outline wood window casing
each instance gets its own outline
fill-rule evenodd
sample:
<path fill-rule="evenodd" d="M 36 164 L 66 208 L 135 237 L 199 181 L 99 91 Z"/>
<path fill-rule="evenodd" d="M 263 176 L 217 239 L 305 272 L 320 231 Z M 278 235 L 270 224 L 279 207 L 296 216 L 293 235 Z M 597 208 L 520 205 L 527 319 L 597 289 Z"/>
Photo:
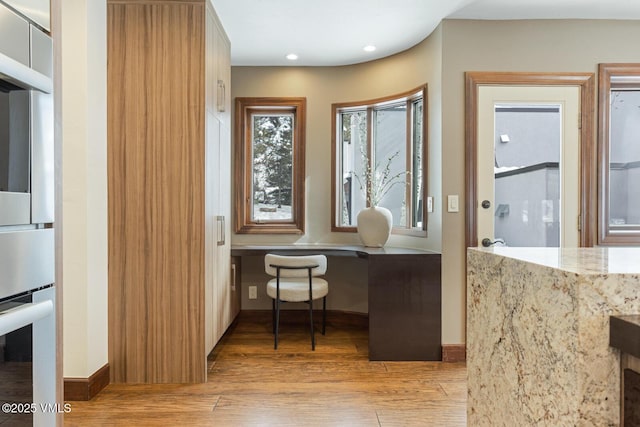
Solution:
<path fill-rule="evenodd" d="M 235 232 L 241 234 L 304 234 L 305 228 L 305 168 L 306 98 L 282 98 L 278 97 L 268 98 L 240 97 L 235 100 L 235 199 L 234 208 Z M 292 201 L 291 220 L 281 220 L 257 221 L 252 218 L 253 195 L 252 143 L 251 114 L 257 111 L 262 112 L 280 112 L 293 114 L 294 118 L 293 141 L 293 162 L 291 199 Z"/>
<path fill-rule="evenodd" d="M 598 225 L 598 245 L 635 245 L 640 244 L 640 230 L 637 226 L 611 226 L 610 221 L 610 167 L 611 145 L 611 107 L 612 103 L 611 96 L 612 89 L 621 89 L 626 88 L 640 91 L 640 63 L 608 63 L 599 65 L 599 87 L 598 110 L 599 118 L 598 141 L 598 212 L 599 216 Z"/>
<path fill-rule="evenodd" d="M 406 154 L 405 162 L 408 171 L 412 171 L 413 157 L 413 132 L 412 104 L 417 100 L 422 100 L 422 156 L 421 160 L 422 174 L 421 186 L 423 205 L 421 218 L 422 226 L 418 228 L 412 227 L 413 221 L 414 203 L 411 184 L 405 186 L 405 200 L 410 202 L 406 208 L 405 226 L 394 226 L 391 234 L 396 234 L 423 237 L 427 235 L 427 168 L 428 163 L 427 112 L 427 86 L 425 85 L 406 92 L 390 96 L 364 101 L 332 104 L 332 112 L 331 133 L 332 137 L 331 190 L 331 231 L 336 232 L 357 232 L 357 226 L 341 226 L 338 221 L 338 195 L 337 188 L 338 184 L 337 175 L 339 170 L 337 149 L 341 139 L 338 135 L 338 116 L 343 112 L 351 109 L 355 111 L 359 108 L 366 111 L 367 129 L 366 142 L 367 158 L 371 168 L 373 160 L 373 111 L 378 107 L 392 104 L 397 101 L 406 103 L 407 110 L 406 127 Z"/>

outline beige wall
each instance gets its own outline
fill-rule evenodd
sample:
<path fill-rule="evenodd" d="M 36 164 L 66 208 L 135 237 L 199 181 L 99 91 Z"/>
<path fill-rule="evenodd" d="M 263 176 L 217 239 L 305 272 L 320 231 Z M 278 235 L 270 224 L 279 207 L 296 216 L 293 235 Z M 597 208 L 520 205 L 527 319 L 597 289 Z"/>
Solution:
<path fill-rule="evenodd" d="M 378 61 L 346 67 L 234 67 L 232 71 L 232 96 L 306 96 L 308 100 L 307 145 L 307 195 L 307 235 L 289 237 L 233 235 L 233 243 L 328 242 L 357 243 L 357 235 L 330 232 L 330 186 L 327 174 L 331 162 L 330 103 L 375 98 L 405 91 L 425 83 L 429 84 L 429 194 L 435 198 L 435 212 L 429 216 L 429 239 L 393 236 L 389 244 L 443 251 L 443 343 L 461 343 L 465 341 L 464 174 L 464 71 L 565 71 L 596 72 L 598 62 L 640 62 L 640 52 L 636 45 L 640 37 L 640 23 L 631 21 L 477 21 L 447 20 L 428 39 L 406 52 Z M 106 167 L 103 162 L 106 143 L 106 114 L 104 49 L 101 32 L 104 16 L 79 1 L 64 2 L 63 21 L 64 195 L 64 338 L 64 377 L 87 377 L 107 362 L 106 266 Z M 348 266 L 336 264 L 349 290 L 339 294 L 338 307 L 353 311 L 366 310 L 361 300 L 365 292 L 357 271 L 351 275 Z M 461 213 L 443 213 L 443 199 L 449 194 L 460 194 Z M 263 279 L 255 275 L 249 277 L 257 283 Z M 254 269 L 260 269 L 260 262 L 253 262 Z M 258 299 L 259 304 L 270 302 Z"/>
<path fill-rule="evenodd" d="M 233 236 L 233 243 L 357 242 L 357 236 L 330 232 L 330 180 L 326 173 L 330 166 L 330 103 L 374 98 L 404 91 L 425 83 L 429 86 L 429 194 L 435 198 L 435 212 L 429 217 L 429 239 L 392 237 L 389 244 L 443 251 L 443 343 L 461 343 L 465 341 L 464 204 L 459 214 L 442 212 L 442 198 L 448 194 L 464 195 L 464 71 L 596 71 L 598 62 L 640 62 L 637 43 L 640 38 L 640 24 L 635 21 L 469 21 L 447 20 L 429 38 L 410 50 L 383 60 L 353 66 L 297 68 L 234 67 L 232 71 L 232 96 L 304 96 L 308 97 L 307 156 L 307 234 L 303 236 Z M 107 362 L 106 227 L 106 50 L 104 38 L 104 1 L 67 0 L 63 3 L 63 101 L 64 177 L 64 377 L 87 377 Z M 365 291 L 357 273 L 349 277 L 344 273 L 348 290 L 340 295 L 341 307 L 356 311 L 365 309 L 360 299 Z M 350 269 L 339 263 L 338 272 Z M 260 262 L 253 262 L 254 269 L 260 269 Z M 263 280 L 257 274 L 251 280 Z"/>
<path fill-rule="evenodd" d="M 439 109 L 430 107 L 440 105 L 440 30 L 437 30 L 431 37 L 412 49 L 385 59 L 358 65 L 335 67 L 232 67 L 232 97 L 305 96 L 307 101 L 306 166 L 306 233 L 302 235 L 233 235 L 232 244 L 269 243 L 336 243 L 359 244 L 359 239 L 356 233 L 332 233 L 331 227 L 331 104 L 379 98 L 407 91 L 428 83 L 428 111 L 429 165 L 427 194 L 435 199 L 434 212 L 428 215 L 428 238 L 392 235 L 387 245 L 420 248 L 441 252 L 441 163 L 440 158 L 441 120 Z M 329 273 L 333 284 L 328 304 L 331 309 L 366 312 L 366 283 L 359 268 L 350 269 L 337 259 L 330 260 L 329 270 L 340 271 L 340 275 Z M 244 290 L 243 309 L 271 308 L 271 300 L 263 293 L 266 276 L 261 274 L 263 267 L 259 260 L 247 259 L 243 266 L 243 286 L 256 285 L 259 290 L 258 301 L 246 300 L 248 292 Z"/>
<path fill-rule="evenodd" d="M 288 97 L 302 96 L 307 98 L 306 168 L 306 235 L 256 235 L 246 234 L 233 236 L 233 244 L 260 243 L 292 243 L 334 242 L 359 243 L 356 233 L 331 233 L 330 228 L 331 215 L 330 208 L 331 196 L 330 175 L 326 172 L 331 169 L 331 103 L 365 100 L 401 93 L 427 83 L 428 87 L 429 106 L 439 103 L 440 60 L 438 32 L 433 37 L 409 51 L 381 60 L 359 65 L 339 67 L 232 67 L 232 97 Z M 428 238 L 392 236 L 389 244 L 428 249 L 439 251 L 441 235 L 439 204 L 440 172 L 439 151 L 429 148 L 430 156 L 428 194 L 436 198 L 436 210 L 428 219 Z M 429 109 L 429 139 L 440 139 L 439 115 L 437 111 Z"/>
<path fill-rule="evenodd" d="M 62 155 L 63 265 L 63 377 L 87 378 L 107 363 L 107 230 L 106 111 L 106 1 L 84 0 L 66 0 L 60 2 L 62 22 L 61 26 L 62 78 Z"/>
<path fill-rule="evenodd" d="M 640 24 L 636 21 L 477 21 L 446 20 L 428 39 L 406 52 L 376 62 L 344 67 L 234 67 L 232 71 L 232 96 L 304 96 L 308 97 L 307 156 L 307 231 L 306 236 L 233 236 L 233 243 L 358 242 L 355 235 L 330 232 L 330 180 L 326 173 L 330 166 L 330 103 L 374 98 L 404 91 L 427 83 L 429 92 L 429 194 L 435 198 L 435 212 L 429 216 L 429 238 L 422 239 L 393 236 L 389 244 L 443 251 L 443 343 L 461 343 L 465 341 L 464 204 L 460 213 L 442 212 L 442 199 L 449 194 L 464 195 L 464 71 L 567 71 L 596 72 L 598 62 L 640 62 L 637 43 L 640 38 Z M 64 194 L 64 376 L 86 377 L 107 362 L 106 235 L 106 88 L 105 43 L 103 34 L 104 2 L 63 1 L 63 82 Z M 356 273 L 351 278 L 344 274 L 348 290 L 340 295 L 339 306 L 356 311 L 365 309 L 359 299 L 364 291 Z M 340 264 L 338 271 L 349 270 Z"/>
<path fill-rule="evenodd" d="M 565 20 L 515 21 L 486 21 L 446 20 L 441 24 L 443 44 L 442 152 L 443 172 L 442 177 L 443 195 L 454 194 L 464 195 L 464 159 L 464 71 L 515 71 L 596 72 L 598 62 L 640 62 L 640 57 L 637 42 L 640 38 L 640 21 Z M 443 326 L 443 343 L 465 343 L 465 266 L 464 217 L 466 208 L 461 197 L 461 210 L 459 214 L 447 213 L 443 215 L 443 275 L 443 317 L 448 319 Z"/>
<path fill-rule="evenodd" d="M 306 96 L 308 100 L 307 163 L 307 234 L 303 236 L 233 236 L 233 243 L 337 242 L 357 243 L 357 235 L 330 233 L 330 179 L 326 173 L 330 166 L 330 103 L 379 97 L 406 90 L 426 82 L 429 87 L 429 195 L 435 196 L 435 211 L 429 218 L 429 239 L 392 237 L 388 245 L 409 246 L 441 251 L 443 255 L 442 314 L 442 343 L 465 343 L 465 219 L 464 83 L 464 71 L 513 71 L 596 72 L 599 62 L 639 62 L 637 43 L 640 38 L 640 23 L 636 21 L 550 20 L 528 21 L 487 21 L 445 20 L 431 36 L 415 47 L 403 53 L 377 61 L 346 67 L 277 67 L 232 67 L 232 96 Z M 442 210 L 442 201 L 448 195 L 460 195 L 460 213 L 449 213 Z M 249 276 L 259 284 L 262 278 L 255 270 Z M 251 268 L 260 269 L 260 263 L 254 262 Z M 251 308 L 263 306 L 259 299 Z"/>

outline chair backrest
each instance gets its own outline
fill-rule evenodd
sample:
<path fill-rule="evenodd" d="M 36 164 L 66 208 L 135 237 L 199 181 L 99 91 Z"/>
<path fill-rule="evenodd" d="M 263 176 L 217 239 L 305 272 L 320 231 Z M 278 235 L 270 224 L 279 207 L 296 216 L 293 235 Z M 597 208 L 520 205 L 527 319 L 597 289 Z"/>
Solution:
<path fill-rule="evenodd" d="M 275 265 L 289 267 L 298 267 L 310 265 L 315 265 L 319 266 L 312 269 L 312 276 L 319 276 L 325 274 L 327 266 L 327 260 L 325 255 L 293 256 L 283 256 L 272 254 L 265 254 L 265 269 L 266 273 L 272 276 L 277 276 L 276 268 L 270 265 Z M 280 277 L 308 277 L 308 269 L 280 269 Z"/>

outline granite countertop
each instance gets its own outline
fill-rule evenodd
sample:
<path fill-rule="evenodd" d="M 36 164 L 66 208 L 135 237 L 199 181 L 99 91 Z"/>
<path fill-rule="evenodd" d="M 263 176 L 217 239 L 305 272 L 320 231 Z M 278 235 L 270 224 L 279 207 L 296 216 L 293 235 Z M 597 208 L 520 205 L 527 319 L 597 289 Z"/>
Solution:
<path fill-rule="evenodd" d="M 579 274 L 640 274 L 640 248 L 626 248 L 599 247 L 591 248 L 547 248 L 537 247 L 533 248 L 519 247 L 494 247 L 492 248 L 469 248 L 469 250 L 492 253 L 497 255 L 520 260 L 557 269 Z"/>
<path fill-rule="evenodd" d="M 640 315 L 619 315 L 610 317 L 610 344 L 611 346 L 620 350 L 637 358 L 640 358 Z"/>
<path fill-rule="evenodd" d="M 467 323 L 468 423 L 475 426 L 510 425 L 618 425 L 620 410 L 620 358 L 615 346 L 628 354 L 640 351 L 640 334 L 640 317 L 628 317 L 624 315 L 640 313 L 640 248 L 520 248 L 501 247 L 484 249 L 472 248 L 467 249 Z"/>

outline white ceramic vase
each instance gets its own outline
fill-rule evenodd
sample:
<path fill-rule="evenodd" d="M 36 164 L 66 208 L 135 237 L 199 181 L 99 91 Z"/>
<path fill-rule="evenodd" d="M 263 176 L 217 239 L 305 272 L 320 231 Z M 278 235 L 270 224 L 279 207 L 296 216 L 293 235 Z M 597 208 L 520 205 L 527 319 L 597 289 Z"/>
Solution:
<path fill-rule="evenodd" d="M 364 246 L 371 247 L 383 247 L 389 238 L 392 226 L 392 215 L 390 211 L 383 207 L 376 206 L 363 209 L 357 214 L 357 230 Z"/>

